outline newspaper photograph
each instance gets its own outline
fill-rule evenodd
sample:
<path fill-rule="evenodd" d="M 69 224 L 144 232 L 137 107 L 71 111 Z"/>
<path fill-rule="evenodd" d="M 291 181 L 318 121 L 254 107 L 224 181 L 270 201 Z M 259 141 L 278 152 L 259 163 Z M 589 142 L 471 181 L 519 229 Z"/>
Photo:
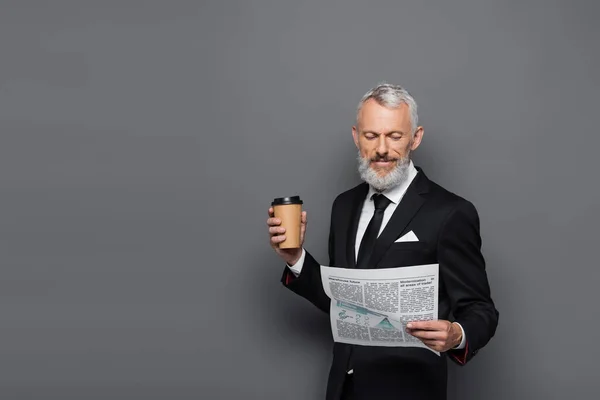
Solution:
<path fill-rule="evenodd" d="M 429 348 L 416 338 L 406 332 L 406 324 L 411 321 L 424 320 L 437 320 L 438 314 L 439 264 L 431 264 L 417 266 L 381 269 L 350 269 L 321 266 L 322 286 L 331 300 L 330 319 L 334 341 L 343 343 L 372 346 L 407 346 Z"/>

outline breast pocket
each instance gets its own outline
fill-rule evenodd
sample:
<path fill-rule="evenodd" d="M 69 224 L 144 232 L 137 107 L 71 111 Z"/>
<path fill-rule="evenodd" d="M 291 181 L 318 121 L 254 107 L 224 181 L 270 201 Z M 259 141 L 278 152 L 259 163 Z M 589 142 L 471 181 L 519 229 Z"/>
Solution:
<path fill-rule="evenodd" d="M 395 250 L 404 251 L 412 250 L 419 251 L 417 250 L 427 251 L 430 249 L 430 245 L 426 242 L 416 241 L 411 242 L 396 242 L 391 245 L 388 251 L 397 251 Z"/>
<path fill-rule="evenodd" d="M 435 249 L 432 249 L 431 245 L 425 242 L 400 242 L 398 243 L 393 243 L 389 248 L 378 264 L 377 268 L 391 268 L 398 267 L 419 265 L 437 263 Z"/>

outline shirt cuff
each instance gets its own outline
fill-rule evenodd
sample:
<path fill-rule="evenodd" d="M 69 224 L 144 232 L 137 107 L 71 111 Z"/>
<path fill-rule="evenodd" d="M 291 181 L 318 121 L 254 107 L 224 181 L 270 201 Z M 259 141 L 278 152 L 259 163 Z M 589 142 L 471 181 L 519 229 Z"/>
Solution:
<path fill-rule="evenodd" d="M 286 264 L 287 266 L 294 275 L 297 278 L 300 274 L 304 263 L 305 257 L 305 253 L 306 255 L 304 248 L 302 248 L 302 253 L 298 261 L 293 265 Z M 463 336 L 464 338 L 464 334 L 463 332 Z"/>
<path fill-rule="evenodd" d="M 453 322 L 455 323 L 459 326 L 462 332 L 462 338 L 460 344 L 456 347 L 452 348 L 455 349 L 464 349 L 466 345 L 466 336 L 463 327 L 457 322 Z"/>

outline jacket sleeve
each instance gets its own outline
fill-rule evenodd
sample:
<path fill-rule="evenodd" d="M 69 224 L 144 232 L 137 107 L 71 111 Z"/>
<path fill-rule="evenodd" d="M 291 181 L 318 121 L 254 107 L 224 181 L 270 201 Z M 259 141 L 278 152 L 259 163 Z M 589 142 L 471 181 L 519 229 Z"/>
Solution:
<path fill-rule="evenodd" d="M 283 275 L 281 280 L 283 285 L 295 293 L 303 297 L 309 301 L 322 311 L 329 313 L 330 309 L 330 300 L 322 287 L 320 265 L 307 250 L 306 252 L 305 261 L 299 276 L 297 277 L 291 272 L 287 266 L 284 269 Z M 329 254 L 329 266 L 335 266 L 335 261 L 334 256 L 335 252 L 334 223 L 334 216 L 336 200 L 332 207 L 330 224 L 328 250 Z"/>
<path fill-rule="evenodd" d="M 452 350 L 448 353 L 453 361 L 460 365 L 466 364 L 494 336 L 498 322 L 499 314 L 492 300 L 486 272 L 484 258 L 481 252 L 481 241 L 478 215 L 474 206 L 466 200 L 461 200 L 453 210 L 448 215 L 442 227 L 438 242 L 438 259 L 440 267 L 440 276 L 446 286 L 455 320 L 463 327 L 467 342 L 465 348 L 460 350 Z"/>

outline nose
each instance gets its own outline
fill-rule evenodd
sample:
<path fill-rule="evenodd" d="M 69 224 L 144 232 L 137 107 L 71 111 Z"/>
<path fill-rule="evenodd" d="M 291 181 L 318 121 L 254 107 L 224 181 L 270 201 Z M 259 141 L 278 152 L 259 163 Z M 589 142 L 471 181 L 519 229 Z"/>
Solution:
<path fill-rule="evenodd" d="M 386 156 L 388 152 L 388 148 L 387 139 L 385 135 L 380 135 L 378 139 L 376 150 L 379 156 Z"/>

